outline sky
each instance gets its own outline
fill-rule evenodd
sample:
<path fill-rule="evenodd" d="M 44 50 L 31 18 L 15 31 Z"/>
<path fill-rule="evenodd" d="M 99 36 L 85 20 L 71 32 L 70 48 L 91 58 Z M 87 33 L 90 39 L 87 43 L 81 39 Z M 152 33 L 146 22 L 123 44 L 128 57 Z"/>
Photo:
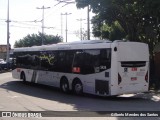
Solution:
<path fill-rule="evenodd" d="M 9 30 L 10 34 L 10 38 L 9 40 L 12 47 L 12 49 L 16 40 L 22 39 L 29 34 L 33 34 L 33 33 L 37 34 L 38 32 L 42 32 L 42 22 L 40 22 L 42 19 L 42 9 L 37 9 L 38 6 L 38 8 L 42 8 L 42 6 L 46 7 L 50 7 L 49 9 L 45 9 L 44 12 L 44 26 L 46 27 L 43 32 L 49 35 L 62 35 L 65 43 L 66 37 L 65 39 L 66 20 L 66 16 L 61 14 L 67 13 L 71 13 L 71 14 L 67 16 L 68 22 L 67 21 L 68 31 L 68 42 L 81 40 L 79 39 L 81 38 L 76 36 L 75 31 L 80 31 L 80 21 L 76 20 L 78 19 L 84 19 L 82 22 L 82 28 L 84 31 L 87 30 L 87 10 L 86 8 L 82 9 L 77 9 L 76 4 L 70 4 L 66 5 L 63 3 L 58 4 L 57 0 L 9 0 L 9 15 L 10 25 Z M 7 8 L 8 0 L 0 0 L 0 44 L 7 44 L 7 22 L 6 24 L 7 16 Z M 90 19 L 93 15 L 92 12 L 91 14 L 90 12 Z M 62 27 L 62 32 L 61 29 L 61 25 Z M 36 21 L 38 22 L 33 22 Z"/>

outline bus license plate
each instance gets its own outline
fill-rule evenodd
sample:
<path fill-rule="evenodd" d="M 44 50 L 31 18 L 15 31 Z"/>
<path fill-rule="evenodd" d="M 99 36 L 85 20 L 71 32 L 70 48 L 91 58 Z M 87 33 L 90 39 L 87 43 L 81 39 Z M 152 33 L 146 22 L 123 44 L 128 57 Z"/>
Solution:
<path fill-rule="evenodd" d="M 137 68 L 131 68 L 132 71 L 137 71 Z"/>

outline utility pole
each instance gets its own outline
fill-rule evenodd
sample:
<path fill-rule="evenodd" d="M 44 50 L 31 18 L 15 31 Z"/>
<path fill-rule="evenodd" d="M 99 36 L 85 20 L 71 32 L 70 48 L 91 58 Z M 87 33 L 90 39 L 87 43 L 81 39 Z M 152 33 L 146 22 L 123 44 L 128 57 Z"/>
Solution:
<path fill-rule="evenodd" d="M 42 9 L 42 46 L 44 41 L 44 35 L 43 37 L 44 33 L 44 11 L 45 9 L 49 9 L 51 7 L 44 7 L 44 4 L 41 8 L 37 7 L 37 9 Z"/>
<path fill-rule="evenodd" d="M 82 21 L 86 19 L 84 19 L 80 18 L 82 19 L 78 19 L 76 20 L 80 21 L 80 38 L 82 42 Z"/>
<path fill-rule="evenodd" d="M 90 39 L 90 16 L 89 11 L 90 13 L 90 8 L 88 4 L 87 11 L 87 37 L 89 41 Z"/>
<path fill-rule="evenodd" d="M 9 0 L 8 0 L 8 4 L 7 8 L 8 6 L 7 13 L 7 22 L 6 20 L 7 24 L 7 55 L 6 59 L 7 65 L 9 63 L 9 59 L 10 49 L 9 50 L 10 46 L 9 41 L 10 36 L 9 33 L 10 35 L 9 30 L 9 21 L 10 23 L 9 16 Z"/>
<path fill-rule="evenodd" d="M 60 14 L 62 15 L 66 15 L 66 43 L 67 41 L 67 36 L 68 32 L 67 34 L 68 30 L 67 21 L 67 16 L 73 13 L 67 13 L 67 12 L 64 14 Z"/>
<path fill-rule="evenodd" d="M 63 14 L 61 12 L 61 37 L 63 37 L 63 17 L 62 16 Z"/>

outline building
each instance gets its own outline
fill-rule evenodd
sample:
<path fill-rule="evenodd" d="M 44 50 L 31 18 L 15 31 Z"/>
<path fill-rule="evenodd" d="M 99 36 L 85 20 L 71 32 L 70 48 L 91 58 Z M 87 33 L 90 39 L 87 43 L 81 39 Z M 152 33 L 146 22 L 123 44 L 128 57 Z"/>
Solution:
<path fill-rule="evenodd" d="M 2 59 L 6 60 L 7 49 L 7 45 L 0 45 L 0 59 Z"/>
<path fill-rule="evenodd" d="M 7 54 L 7 45 L 0 45 L 0 59 L 2 59 L 6 60 Z M 11 54 L 13 50 L 10 50 L 10 52 Z"/>

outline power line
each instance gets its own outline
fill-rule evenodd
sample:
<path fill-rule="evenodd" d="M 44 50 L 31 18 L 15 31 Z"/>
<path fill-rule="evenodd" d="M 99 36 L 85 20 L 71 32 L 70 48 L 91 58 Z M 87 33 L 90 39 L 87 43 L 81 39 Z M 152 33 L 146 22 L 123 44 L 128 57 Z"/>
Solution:
<path fill-rule="evenodd" d="M 35 22 L 33 21 L 19 21 L 11 20 L 9 21 L 13 24 L 9 26 L 14 27 L 25 28 L 29 28 L 42 27 L 39 25 L 31 24 L 25 23 L 28 22 Z M 44 28 L 48 29 L 52 29 L 56 27 L 46 26 L 44 26 Z M 35 26 L 33 27 L 25 27 L 16 25 L 14 24 L 18 24 L 28 26 Z M 5 18 L 4 20 L 3 18 L 4 21 L 2 22 L 6 22 Z M 7 25 L 5 24 L 0 24 L 3 25 Z M 1 22 L 1 21 L 0 20 L 0 22 Z"/>
<path fill-rule="evenodd" d="M 24 22 L 16 21 L 12 21 L 12 23 L 20 24 L 30 26 L 39 26 L 41 25 L 29 24 Z"/>
<path fill-rule="evenodd" d="M 62 9 L 60 8 L 58 8 L 52 12 L 49 13 L 49 15 L 48 14 L 46 15 L 47 17 L 57 11 L 58 9 Z M 51 9 L 56 7 L 56 6 L 60 3 L 56 4 L 49 8 L 51 8 Z M 37 21 L 42 18 L 40 18 L 40 17 L 36 19 L 33 21 Z"/>
<path fill-rule="evenodd" d="M 0 19 L 2 21 L 6 21 L 6 19 Z"/>
<path fill-rule="evenodd" d="M 42 22 L 40 21 L 36 21 L 38 22 L 32 21 L 20 21 L 12 20 L 8 20 L 12 23 L 21 24 L 25 25 L 34 26 L 39 26 L 39 25 L 27 24 L 29 23 L 33 23 Z M 0 22 L 7 22 L 7 20 L 5 19 L 0 19 Z"/>
<path fill-rule="evenodd" d="M 35 27 L 26 27 L 14 25 L 10 25 L 10 27 L 16 27 L 21 28 L 34 29 L 38 29 Z M 37 25 L 37 27 L 38 27 L 38 26 Z M 39 27 L 40 27 L 40 26 L 39 25 Z"/>
<path fill-rule="evenodd" d="M 61 7 L 59 8 L 58 8 L 51 12 L 47 15 L 44 17 L 46 18 L 52 14 L 52 15 L 56 12 L 58 12 L 56 11 L 62 9 L 62 7 Z M 57 15 L 58 15 L 58 14 L 57 13 Z"/>
<path fill-rule="evenodd" d="M 90 6 L 88 4 L 87 9 L 87 37 L 89 41 L 90 39 L 90 22 L 89 24 L 90 18 Z M 65 6 L 69 4 L 74 4 L 76 2 L 73 0 L 56 0 L 60 2 L 58 3 L 65 3 L 64 7 Z"/>

